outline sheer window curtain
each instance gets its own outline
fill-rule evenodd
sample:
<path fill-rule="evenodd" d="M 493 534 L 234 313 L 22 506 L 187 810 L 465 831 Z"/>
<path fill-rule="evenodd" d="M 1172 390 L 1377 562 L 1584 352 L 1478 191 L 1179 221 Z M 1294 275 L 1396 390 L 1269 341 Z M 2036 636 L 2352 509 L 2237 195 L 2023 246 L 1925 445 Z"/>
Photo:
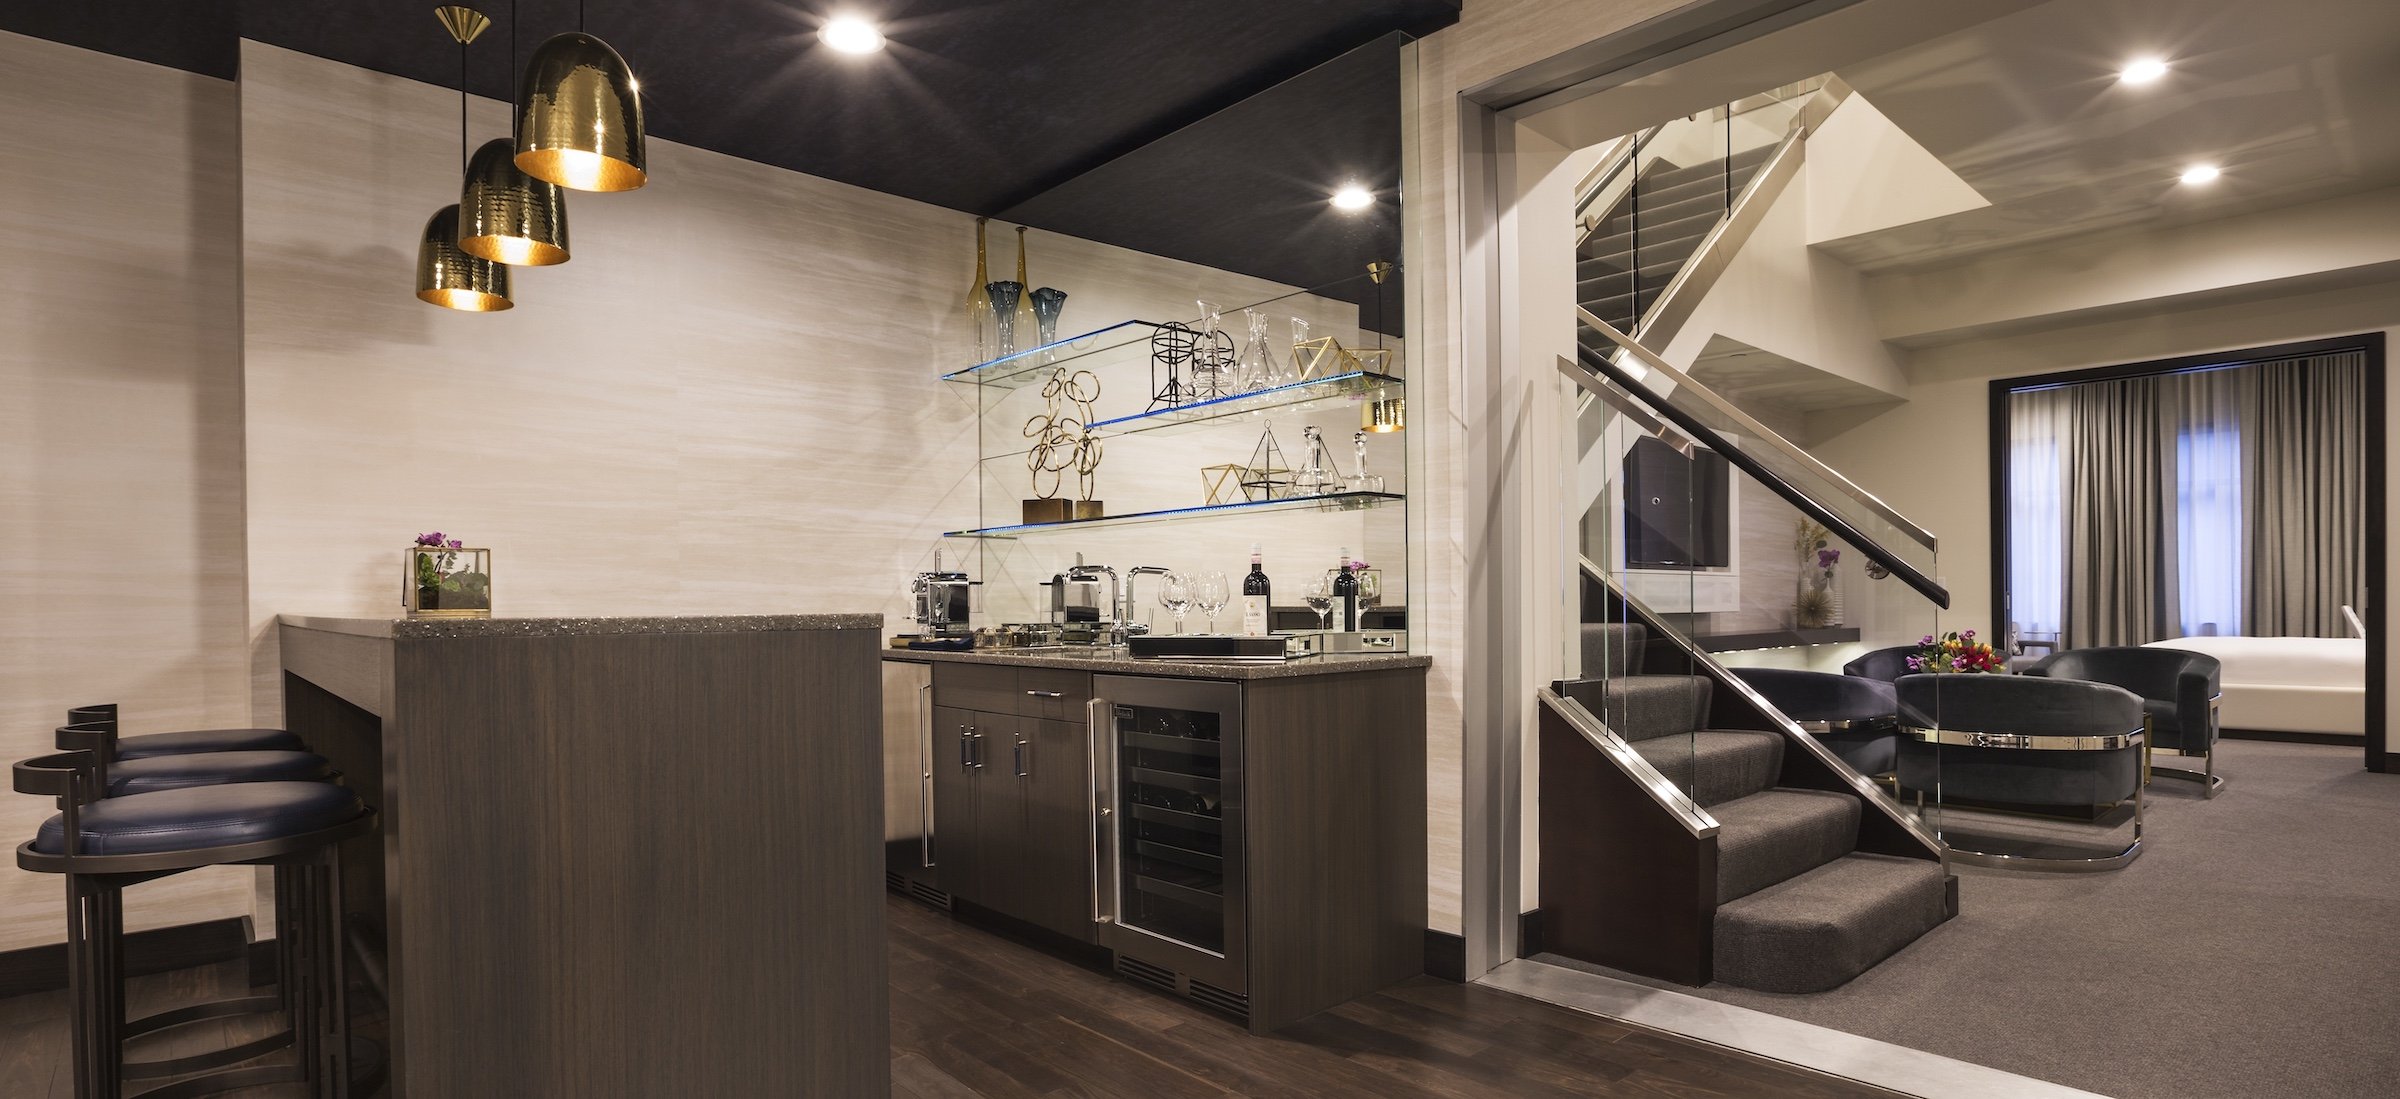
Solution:
<path fill-rule="evenodd" d="M 2251 380 L 2246 368 L 2199 371 L 2160 378 L 2165 415 L 2169 417 L 2174 440 L 2173 576 L 2168 579 L 2181 636 L 2238 635 L 2243 634 L 2244 562 L 2244 434 L 2241 427 Z"/>
<path fill-rule="evenodd" d="M 2008 619 L 2020 632 L 2057 636 L 2062 629 L 2064 482 L 2060 448 L 2067 420 L 2067 387 L 2058 387 L 2009 393 L 2009 472 Z"/>

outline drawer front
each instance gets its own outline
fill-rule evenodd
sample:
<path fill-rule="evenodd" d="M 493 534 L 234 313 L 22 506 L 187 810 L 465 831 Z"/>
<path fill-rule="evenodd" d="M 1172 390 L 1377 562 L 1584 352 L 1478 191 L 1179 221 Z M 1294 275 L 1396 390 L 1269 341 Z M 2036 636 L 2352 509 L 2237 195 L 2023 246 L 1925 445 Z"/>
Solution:
<path fill-rule="evenodd" d="M 1092 678 L 1090 673 L 1066 669 L 1044 668 L 1025 668 L 1017 670 L 1017 703 L 1012 711 L 1023 716 L 1082 724 L 1086 719 L 1086 704 L 1092 694 Z"/>
<path fill-rule="evenodd" d="M 936 663 L 933 667 L 935 705 L 998 714 L 1016 714 L 1020 712 L 1019 668 L 978 664 Z"/>

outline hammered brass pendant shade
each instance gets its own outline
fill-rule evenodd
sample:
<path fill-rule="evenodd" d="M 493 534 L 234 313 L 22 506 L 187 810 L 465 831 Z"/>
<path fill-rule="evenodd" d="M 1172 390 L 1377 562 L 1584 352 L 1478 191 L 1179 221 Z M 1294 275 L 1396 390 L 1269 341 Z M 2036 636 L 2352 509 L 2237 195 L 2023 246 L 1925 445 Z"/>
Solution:
<path fill-rule="evenodd" d="M 525 175 L 514 163 L 514 142 L 506 138 L 495 138 L 478 148 L 468 163 L 460 207 L 459 247 L 470 256 L 514 266 L 543 266 L 563 263 L 570 259 L 565 201 L 557 185 Z"/>
<path fill-rule="evenodd" d="M 629 191 L 647 182 L 643 119 L 637 84 L 622 56 L 604 42 L 580 31 L 553 36 L 536 50 L 525 69 L 516 122 L 515 165 L 528 175 L 569 189 L 600 192 Z"/>
<path fill-rule="evenodd" d="M 442 208 L 427 222 L 420 240 L 417 265 L 416 297 L 429 303 L 461 311 L 493 312 L 510 309 L 509 267 L 467 254 L 458 247 L 460 206 L 453 205 Z"/>

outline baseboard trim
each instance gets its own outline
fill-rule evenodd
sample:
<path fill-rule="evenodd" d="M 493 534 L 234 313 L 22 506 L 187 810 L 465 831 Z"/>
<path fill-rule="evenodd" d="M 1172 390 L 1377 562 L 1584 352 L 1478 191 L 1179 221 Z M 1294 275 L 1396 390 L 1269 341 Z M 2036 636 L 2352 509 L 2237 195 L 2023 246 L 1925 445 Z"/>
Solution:
<path fill-rule="evenodd" d="M 1463 936 L 1429 929 L 1425 933 L 1424 970 L 1427 975 L 1462 984 L 1465 980 L 1465 941 Z"/>
<path fill-rule="evenodd" d="M 2252 730 L 2224 728 L 2218 732 L 2221 739 L 2317 744 L 2359 748 L 2363 742 L 2360 736 L 2332 733 L 2262 730 Z"/>
<path fill-rule="evenodd" d="M 150 974 L 244 958 L 248 950 L 246 917 L 230 917 L 204 922 L 130 933 L 124 939 L 125 966 L 129 977 Z M 0 998 L 64 989 L 68 982 L 66 945 L 60 943 L 0 952 Z"/>

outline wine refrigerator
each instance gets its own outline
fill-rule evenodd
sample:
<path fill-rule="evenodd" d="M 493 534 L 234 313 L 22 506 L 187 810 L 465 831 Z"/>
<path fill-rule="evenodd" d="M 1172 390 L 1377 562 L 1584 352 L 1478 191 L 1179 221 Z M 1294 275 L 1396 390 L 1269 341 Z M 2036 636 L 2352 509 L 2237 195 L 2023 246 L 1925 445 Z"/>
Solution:
<path fill-rule="evenodd" d="M 1098 675 L 1092 745 L 1094 920 L 1120 974 L 1243 1017 L 1248 1013 L 1241 752 L 1241 689 L 1236 683 Z"/>

